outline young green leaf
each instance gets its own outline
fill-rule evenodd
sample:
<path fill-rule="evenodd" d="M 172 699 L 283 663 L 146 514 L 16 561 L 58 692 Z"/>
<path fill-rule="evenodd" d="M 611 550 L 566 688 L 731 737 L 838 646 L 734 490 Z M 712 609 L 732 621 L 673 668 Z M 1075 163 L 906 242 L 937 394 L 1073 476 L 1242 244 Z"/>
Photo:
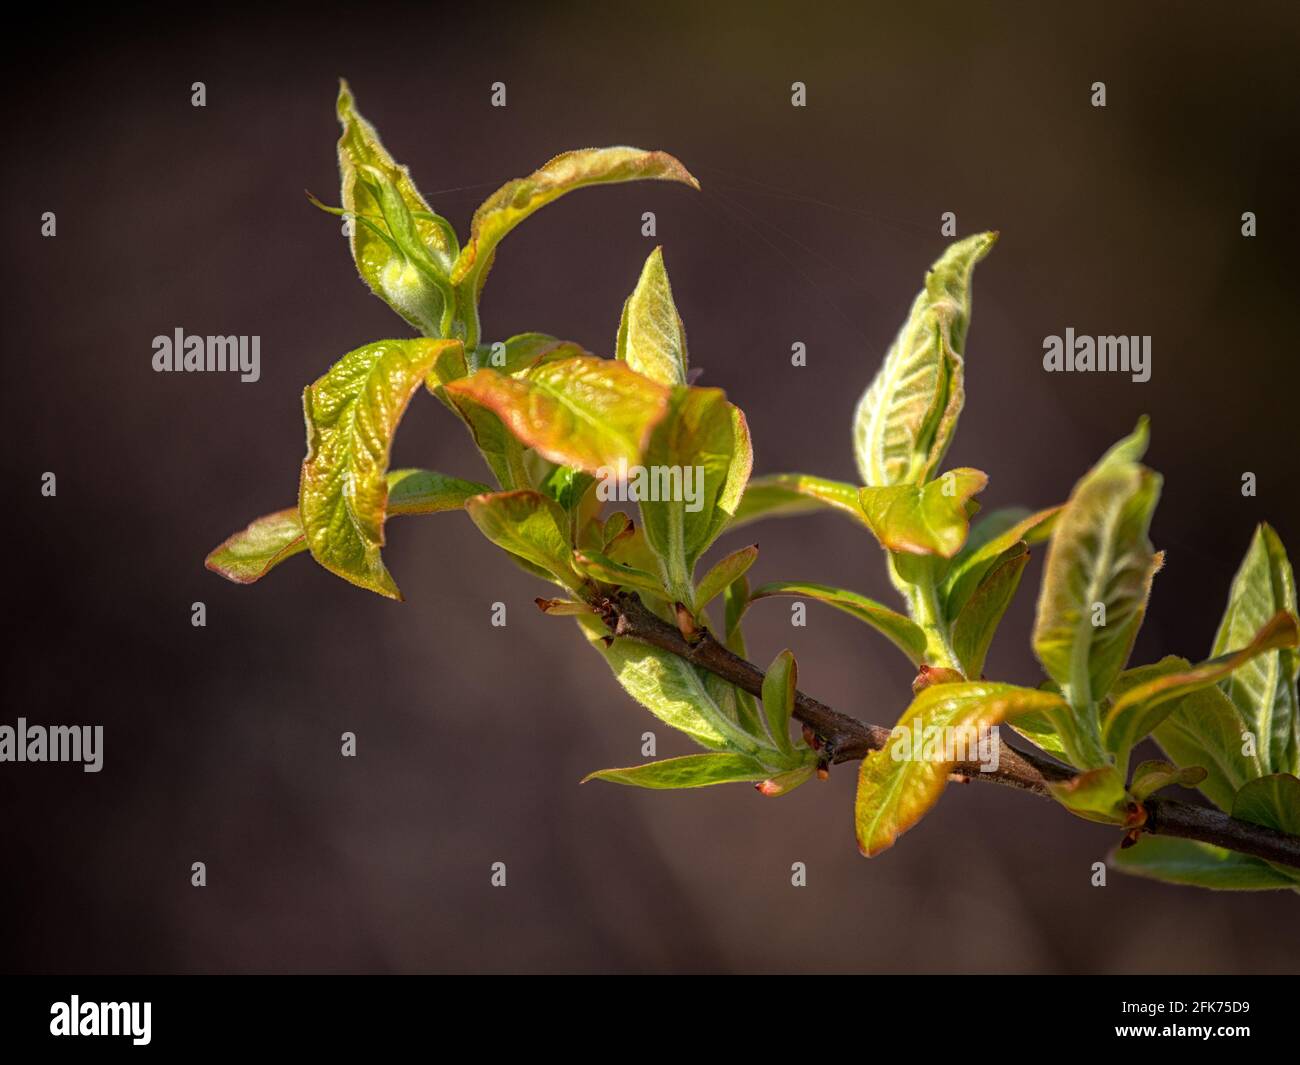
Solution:
<path fill-rule="evenodd" d="M 895 736 L 885 748 L 871 753 L 861 764 L 855 810 L 858 845 L 868 858 L 892 846 L 897 837 L 915 824 L 937 801 L 957 760 L 958 742 L 1018 714 L 1059 706 L 1063 700 L 1053 693 L 996 683 L 967 682 L 931 686 L 920 691 L 895 727 Z M 932 745 L 924 740 L 932 736 L 940 741 Z"/>
<path fill-rule="evenodd" d="M 1300 708 L 1297 701 L 1297 675 L 1300 671 L 1300 654 L 1289 646 L 1258 658 L 1223 681 L 1222 688 L 1239 710 L 1247 728 L 1255 734 L 1260 762 L 1266 771 L 1300 773 Z M 1231 586 L 1228 604 L 1215 638 L 1212 654 L 1217 656 L 1242 645 L 1278 611 L 1297 612 L 1296 591 L 1292 568 L 1280 539 L 1269 525 L 1260 524 Z"/>
<path fill-rule="evenodd" d="M 983 577 L 965 602 L 951 626 L 951 644 L 966 677 L 977 678 L 982 676 L 986 656 L 994 634 L 1018 587 L 1023 571 L 1029 560 L 1029 551 L 1024 541 L 1016 541 L 1001 554 L 985 572 Z"/>
<path fill-rule="evenodd" d="M 734 782 L 762 782 L 771 775 L 760 762 L 746 755 L 731 753 L 706 753 L 671 758 L 632 767 L 608 769 L 591 773 L 581 781 L 601 780 L 620 784 L 660 790 L 692 788 Z"/>
<path fill-rule="evenodd" d="M 205 560 L 205 567 L 235 583 L 249 584 L 258 580 L 282 561 L 307 550 L 301 519 L 296 506 L 257 518 L 243 530 L 234 534 L 211 552 Z"/>
<path fill-rule="evenodd" d="M 498 243 L 520 222 L 564 194 L 584 186 L 642 180 L 670 180 L 699 189 L 699 183 L 675 157 L 663 152 L 624 147 L 570 151 L 557 156 L 527 177 L 509 181 L 483 203 L 473 215 L 469 240 L 458 256 L 450 277 L 457 291 L 457 313 L 464 325 L 471 345 L 478 342 L 477 303 Z"/>
<path fill-rule="evenodd" d="M 421 469 L 400 469 L 387 473 L 388 493 L 387 516 L 429 514 L 461 509 L 470 497 L 490 491 L 489 486 Z"/>
<path fill-rule="evenodd" d="M 633 370 L 665 386 L 672 387 L 687 384 L 687 350 L 685 332 L 674 302 L 668 276 L 663 262 L 662 249 L 657 247 L 647 259 L 635 289 L 624 304 L 616 340 L 616 358 L 626 362 Z"/>
<path fill-rule="evenodd" d="M 596 580 L 604 583 L 647 592 L 655 596 L 661 597 L 665 594 L 658 578 L 647 572 L 611 559 L 600 553 L 593 550 L 586 550 L 577 554 L 576 561 L 581 570 Z"/>
<path fill-rule="evenodd" d="M 1064 762 L 1069 763 L 1071 756 L 1062 734 L 1068 730 L 1060 726 L 1060 719 L 1065 714 L 1035 713 L 1025 713 L 1008 724 L 1013 730 L 1043 750 Z"/>
<path fill-rule="evenodd" d="M 1127 825 L 1135 818 L 1143 816 L 1126 790 L 1123 777 L 1113 766 L 1104 766 L 1086 771 L 1062 783 L 1050 783 L 1048 787 L 1055 799 L 1068 810 L 1084 819 L 1104 824 Z"/>
<path fill-rule="evenodd" d="M 1171 711 L 1179 698 L 1191 692 L 1211 685 L 1232 674 L 1260 656 L 1281 648 L 1295 647 L 1300 638 L 1295 617 L 1282 611 L 1273 617 L 1239 650 L 1227 653 L 1196 666 L 1162 674 L 1126 690 L 1116 698 L 1105 715 L 1102 724 L 1103 743 L 1107 751 L 1114 755 L 1121 775 L 1126 771 L 1129 752 L 1136 743 L 1152 732 Z"/>
<path fill-rule="evenodd" d="M 1171 883 L 1220 890 L 1237 890 L 1246 891 L 1296 888 L 1294 882 L 1265 861 L 1208 844 L 1186 839 L 1144 835 L 1135 846 L 1114 850 L 1109 857 L 1109 865 L 1128 874 Z"/>
<path fill-rule="evenodd" d="M 753 600 L 779 595 L 813 599 L 839 609 L 876 629 L 902 651 L 914 665 L 919 666 L 923 660 L 926 644 L 926 637 L 922 629 L 904 615 L 855 592 L 824 585 L 805 582 L 770 582 L 758 588 L 752 595 Z"/>
<path fill-rule="evenodd" d="M 406 168 L 397 164 L 384 148 L 374 128 L 357 111 L 347 82 L 341 82 L 336 111 L 343 130 L 338 146 L 343 212 L 352 219 L 350 242 L 354 261 L 366 285 L 414 327 L 429 337 L 445 336 L 451 307 L 450 270 L 459 252 L 454 231 L 448 222 L 433 213 L 416 188 Z"/>
<path fill-rule="evenodd" d="M 611 640 L 603 625 L 595 618 L 579 617 L 577 621 L 592 645 L 608 663 L 619 683 L 635 700 L 668 725 L 687 734 L 703 746 L 714 749 L 731 748 L 745 754 L 756 755 L 761 746 L 724 713 L 711 695 L 701 671 L 677 655 L 628 638 L 619 637 Z"/>
<path fill-rule="evenodd" d="M 1143 418 L 1134 433 L 1116 446 L 1078 483 L 1056 522 L 1046 561 L 1033 639 L 1034 651 L 1047 673 L 1060 687 L 1076 713 L 1077 734 L 1070 739 L 1080 746 L 1075 764 L 1087 768 L 1103 764 L 1095 708 L 1126 663 L 1143 616 L 1151 580 L 1160 563 L 1146 535 L 1159 494 L 1161 478 L 1136 462 L 1146 444 L 1146 422 Z"/>
<path fill-rule="evenodd" d="M 512 377 L 487 368 L 445 387 L 454 400 L 464 396 L 494 412 L 520 442 L 552 461 L 599 476 L 610 475 L 616 468 L 639 465 L 653 428 L 664 419 L 669 407 L 669 391 L 618 362 L 591 357 L 578 357 L 540 364 L 519 377 Z"/>
<path fill-rule="evenodd" d="M 282 561 L 307 550 L 299 508 L 293 507 L 257 519 L 244 530 L 233 535 L 210 554 L 205 561 L 205 567 L 236 583 L 254 583 Z M 434 513 L 461 508 L 467 498 L 488 490 L 486 486 L 424 470 L 402 469 L 387 474 L 388 490 L 387 516 Z"/>
<path fill-rule="evenodd" d="M 713 599 L 748 571 L 758 557 L 758 545 L 751 545 L 731 553 L 720 560 L 707 572 L 698 585 L 695 598 L 697 610 L 703 611 Z"/>
<path fill-rule="evenodd" d="M 956 555 L 964 543 L 968 532 L 971 499 L 987 485 L 987 475 L 978 470 L 962 468 L 953 470 L 926 484 L 901 484 L 890 487 L 865 487 L 859 490 L 859 501 L 867 523 L 882 546 L 891 552 L 939 556 L 948 560 Z"/>
<path fill-rule="evenodd" d="M 299 509 L 309 550 L 321 565 L 354 584 L 396 599 L 402 598 L 380 557 L 388 496 L 386 472 L 393 435 L 407 405 L 440 353 L 458 341 L 420 339 L 375 342 L 349 353 L 304 391 L 303 402 L 308 451 L 302 466 L 299 493 Z"/>
<path fill-rule="evenodd" d="M 971 277 L 975 264 L 986 255 L 996 241 L 997 233 L 984 233 L 953 243 L 927 273 L 924 290 L 915 298 L 908 319 L 887 354 L 880 369 L 860 400 L 854 417 L 854 450 L 860 476 L 866 485 L 877 488 L 925 482 L 939 466 L 951 440 L 964 399 L 963 354 L 971 304 Z"/>
<path fill-rule="evenodd" d="M 793 516 L 825 509 L 833 509 L 852 518 L 860 524 L 866 524 L 855 485 L 802 474 L 777 474 L 756 478 L 749 482 L 734 517 L 727 527 L 728 532 L 752 521 L 768 517 Z"/>
<path fill-rule="evenodd" d="M 1000 561 L 1007 552 L 1020 542 L 1031 545 L 1048 539 L 1062 507 L 1056 506 L 1032 514 L 1011 510 L 997 511 L 973 525 L 966 544 L 958 553 L 942 579 L 940 591 L 945 604 L 945 614 L 949 620 L 955 620 L 991 568 Z"/>
<path fill-rule="evenodd" d="M 1135 768 L 1129 790 L 1134 799 L 1141 802 L 1165 787 L 1176 785 L 1191 789 L 1205 779 L 1207 772 L 1206 768 L 1194 766 L 1181 769 L 1166 761 L 1149 760 L 1141 763 Z"/>
<path fill-rule="evenodd" d="M 788 649 L 781 652 L 773 661 L 765 674 L 762 689 L 762 699 L 768 731 L 780 750 L 789 754 L 794 752 L 789 736 L 789 723 L 793 712 L 797 681 L 797 666 L 793 653 Z"/>
<path fill-rule="evenodd" d="M 552 500 L 536 491 L 524 489 L 479 495 L 468 500 L 465 505 L 469 516 L 484 535 L 496 545 L 554 576 L 559 582 L 572 589 L 580 589 L 583 581 L 574 568 L 574 559 L 567 533 L 567 521 L 563 510 Z"/>
<path fill-rule="evenodd" d="M 752 465 L 752 448 L 747 424 L 741 411 L 728 402 L 720 389 L 681 387 L 674 389 L 668 413 L 653 430 L 643 461 L 650 471 L 680 477 L 680 486 L 670 479 L 671 490 L 652 493 L 659 498 L 641 498 L 640 507 L 645 537 L 660 558 L 666 586 L 677 600 L 693 607 L 693 566 L 734 515 L 744 491 Z"/>
<path fill-rule="evenodd" d="M 1294 835 L 1300 835 L 1300 778 L 1290 774 L 1272 774 L 1249 781 L 1241 787 L 1234 798 L 1231 810 L 1232 817 Z M 1300 871 L 1296 871 L 1296 876 L 1300 878 Z"/>
<path fill-rule="evenodd" d="M 1207 769 L 1207 778 L 1199 784 L 1199 790 L 1225 813 L 1231 810 L 1235 794 L 1247 781 L 1264 775 L 1257 749 L 1247 744 L 1248 731 L 1239 710 L 1216 685 L 1194 691 L 1174 701 L 1173 708 L 1165 719 L 1157 725 L 1153 735 L 1162 750 L 1179 766 L 1201 766 Z M 1186 664 L 1184 660 L 1172 659 L 1176 663 Z"/>

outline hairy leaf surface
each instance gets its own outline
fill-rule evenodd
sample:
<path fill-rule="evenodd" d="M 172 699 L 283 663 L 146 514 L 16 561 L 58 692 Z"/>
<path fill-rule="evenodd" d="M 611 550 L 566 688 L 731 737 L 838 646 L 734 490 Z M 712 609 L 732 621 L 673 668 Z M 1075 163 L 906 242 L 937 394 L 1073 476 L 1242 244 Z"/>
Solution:
<path fill-rule="evenodd" d="M 937 801 L 957 760 L 920 757 L 893 757 L 903 750 L 895 738 L 882 750 L 872 752 L 861 764 L 855 810 L 859 848 L 870 858 L 891 846 L 897 837 L 915 824 Z M 930 728 L 990 727 L 1014 715 L 1057 706 L 1062 700 L 1053 693 L 988 682 L 965 682 L 935 685 L 921 690 L 903 715 L 895 729 L 908 729 L 911 736 Z"/>
<path fill-rule="evenodd" d="M 907 320 L 887 354 L 880 369 L 859 402 L 854 419 L 854 450 L 860 475 L 866 486 L 877 487 L 924 482 L 938 467 L 951 440 L 964 399 L 963 355 L 971 305 L 971 277 L 975 264 L 986 255 L 996 241 L 997 233 L 984 233 L 953 243 L 927 273 L 924 290 L 916 297 Z"/>
<path fill-rule="evenodd" d="M 410 399 L 439 355 L 458 341 L 416 339 L 375 342 L 349 353 L 304 391 L 303 404 L 307 435 L 307 454 L 302 466 L 298 503 L 308 548 L 321 565 L 350 582 L 399 600 L 398 588 L 380 558 L 388 499 L 387 468 L 393 435 Z"/>
<path fill-rule="evenodd" d="M 632 369 L 658 383 L 670 387 L 687 384 L 688 359 L 685 332 L 674 302 L 661 248 L 656 248 L 646 261 L 636 287 L 624 305 L 616 339 L 616 358 L 626 362 Z"/>

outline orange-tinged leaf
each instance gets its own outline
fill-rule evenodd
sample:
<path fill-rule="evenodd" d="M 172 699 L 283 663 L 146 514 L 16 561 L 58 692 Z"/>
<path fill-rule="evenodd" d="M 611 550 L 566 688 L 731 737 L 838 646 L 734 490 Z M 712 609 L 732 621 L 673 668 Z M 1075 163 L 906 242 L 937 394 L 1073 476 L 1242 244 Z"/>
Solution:
<path fill-rule="evenodd" d="M 299 510 L 294 507 L 258 518 L 244 530 L 233 535 L 210 554 L 205 561 L 205 567 L 236 583 L 246 584 L 255 582 L 284 560 L 307 550 Z M 427 470 L 403 469 L 389 472 L 387 515 L 426 514 L 461 508 L 467 498 L 488 490 L 487 486 L 450 477 Z"/>
<path fill-rule="evenodd" d="M 618 469 L 620 464 L 639 465 L 651 433 L 668 411 L 669 391 L 618 362 L 585 356 L 544 363 L 515 378 L 487 368 L 444 387 L 453 397 L 466 396 L 495 413 L 517 439 L 551 461 L 596 475 Z"/>
<path fill-rule="evenodd" d="M 257 518 L 243 530 L 234 534 L 210 553 L 205 561 L 205 567 L 236 583 L 247 584 L 257 581 L 276 565 L 288 558 L 307 550 L 298 508 L 294 507 Z"/>
<path fill-rule="evenodd" d="M 299 509 L 309 550 L 321 565 L 354 584 L 394 599 L 402 598 L 380 557 L 388 499 L 387 468 L 393 435 L 410 399 L 442 352 L 460 342 L 421 338 L 375 342 L 351 351 L 304 391 L 303 401 L 308 450 L 302 466 L 299 491 Z"/>
<path fill-rule="evenodd" d="M 1009 717 L 1026 712 L 1051 710 L 1065 705 L 1055 693 L 984 681 L 928 686 L 918 694 L 900 720 L 887 747 L 871 753 L 861 764 L 855 810 L 858 846 L 868 858 L 887 849 L 937 802 L 959 757 L 963 741 L 969 757 L 978 757 L 971 749 L 980 729 L 992 727 Z"/>
<path fill-rule="evenodd" d="M 529 176 L 508 182 L 485 201 L 473 215 L 469 239 L 456 260 L 451 279 L 454 285 L 476 298 L 487 275 L 497 245 L 515 226 L 539 209 L 571 191 L 585 186 L 643 180 L 668 180 L 699 188 L 699 183 L 676 158 L 664 152 L 619 146 L 600 149 L 581 149 L 557 155 Z"/>

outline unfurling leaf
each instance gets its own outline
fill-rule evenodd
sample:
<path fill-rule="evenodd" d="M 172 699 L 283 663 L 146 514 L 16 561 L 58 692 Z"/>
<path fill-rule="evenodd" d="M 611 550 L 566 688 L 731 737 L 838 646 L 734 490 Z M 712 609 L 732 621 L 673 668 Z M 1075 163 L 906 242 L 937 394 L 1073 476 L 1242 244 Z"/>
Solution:
<path fill-rule="evenodd" d="M 693 607 L 693 566 L 734 515 L 748 480 L 753 458 L 748 427 L 740 410 L 727 401 L 721 389 L 681 387 L 673 389 L 668 413 L 653 431 L 643 459 L 649 475 L 669 478 L 670 491 L 654 491 L 653 498 L 641 497 L 642 526 L 646 539 L 659 558 L 665 584 L 676 600 Z"/>
<path fill-rule="evenodd" d="M 553 462 L 599 476 L 640 463 L 652 430 L 664 418 L 669 406 L 669 391 L 617 362 L 591 357 L 580 357 L 542 363 L 516 378 L 487 368 L 445 387 L 452 400 L 466 397 L 496 414 L 518 440 Z"/>
<path fill-rule="evenodd" d="M 890 847 L 898 836 L 909 829 L 936 803 L 956 762 L 979 756 L 974 753 L 980 731 L 1021 713 L 1047 710 L 1062 705 L 1062 699 L 1053 693 L 996 683 L 966 682 L 936 685 L 922 690 L 904 713 L 885 748 L 871 753 L 861 764 L 855 810 L 858 845 L 869 858 Z"/>
<path fill-rule="evenodd" d="M 789 737 L 789 723 L 793 712 L 797 681 L 797 665 L 792 652 L 787 649 L 781 652 L 773 661 L 766 672 L 762 687 L 762 699 L 768 732 L 780 750 L 787 753 L 793 753 L 793 746 Z"/>
<path fill-rule="evenodd" d="M 1140 823 L 1145 818 L 1126 790 L 1123 778 L 1112 765 L 1086 771 L 1062 783 L 1050 783 L 1049 788 L 1054 798 L 1073 813 L 1087 820 L 1107 824 L 1123 825 Z"/>
<path fill-rule="evenodd" d="M 1245 727 L 1255 734 L 1260 763 L 1265 772 L 1286 772 L 1300 774 L 1300 706 L 1297 701 L 1297 675 L 1300 671 L 1300 654 L 1291 646 L 1259 657 L 1223 681 L 1221 687 L 1239 711 Z M 1278 611 L 1298 612 L 1293 571 L 1280 539 L 1271 527 L 1262 523 L 1258 528 L 1232 584 L 1227 607 L 1215 637 L 1212 653 L 1216 657 L 1244 644 Z"/>
<path fill-rule="evenodd" d="M 1105 715 L 1102 725 L 1103 742 L 1107 751 L 1115 755 L 1120 774 L 1126 772 L 1128 755 L 1134 745 L 1153 731 L 1172 712 L 1178 699 L 1192 692 L 1218 682 L 1264 654 L 1278 649 L 1295 647 L 1300 638 L 1295 618 L 1289 612 L 1275 614 L 1241 649 L 1229 652 L 1193 668 L 1184 664 L 1180 669 L 1169 671 L 1126 689 L 1118 695 Z"/>
<path fill-rule="evenodd" d="M 699 183 L 676 158 L 666 153 L 627 147 L 575 150 L 558 155 L 528 177 L 509 181 L 477 208 L 472 220 L 470 237 L 453 266 L 451 281 L 456 288 L 457 312 L 472 336 L 477 337 L 477 302 L 499 242 L 521 221 L 566 193 L 585 186 L 641 180 L 666 180 L 679 182 L 698 189 Z"/>
<path fill-rule="evenodd" d="M 964 399 L 963 355 L 971 305 L 971 277 L 975 264 L 986 255 L 996 241 L 997 233 L 983 233 L 952 244 L 928 272 L 924 290 L 916 297 L 907 320 L 858 405 L 853 426 L 854 451 L 863 483 L 874 488 L 925 482 L 939 466 L 951 440 Z"/>
<path fill-rule="evenodd" d="M 582 580 L 575 570 L 572 550 L 566 531 L 566 516 L 557 503 L 536 491 L 524 489 L 505 492 L 484 494 L 469 499 L 465 504 L 468 514 L 480 531 L 493 543 L 550 575 L 561 584 L 575 590 L 581 588 Z"/>
<path fill-rule="evenodd" d="M 664 591 L 657 576 L 637 568 L 619 562 L 593 550 L 585 550 L 577 554 L 576 561 L 580 569 L 598 581 L 618 586 L 647 592 L 654 596 L 663 597 Z"/>
<path fill-rule="evenodd" d="M 632 767 L 608 769 L 590 773 L 581 783 L 597 780 L 658 790 L 692 788 L 734 782 L 761 782 L 771 775 L 760 762 L 746 755 L 731 753 L 705 753 L 671 758 Z"/>
<path fill-rule="evenodd" d="M 1022 573 L 1029 560 L 1029 550 L 1023 541 L 1016 541 L 999 556 L 987 570 L 953 621 L 951 628 L 952 647 L 966 677 L 978 678 L 982 675 L 986 656 L 996 630 L 1018 587 Z"/>
<path fill-rule="evenodd" d="M 380 341 L 352 351 L 303 392 L 308 451 L 302 466 L 299 493 L 299 509 L 309 550 L 320 565 L 353 583 L 394 599 L 401 596 L 380 557 L 388 498 L 386 473 L 393 434 L 409 401 L 440 353 L 460 342 L 422 339 Z"/>
<path fill-rule="evenodd" d="M 702 578 L 696 590 L 696 611 L 703 611 L 713 599 L 748 571 L 758 556 L 758 545 L 752 545 L 733 552 L 718 561 Z"/>
<path fill-rule="evenodd" d="M 857 593 L 824 585 L 805 582 L 769 582 L 756 589 L 751 598 L 755 600 L 778 595 L 814 599 L 836 608 L 873 627 L 898 647 L 914 665 L 920 665 L 926 648 L 926 637 L 924 631 L 907 617 L 883 605 Z"/>
<path fill-rule="evenodd" d="M 447 336 L 452 299 L 450 272 L 459 250 L 454 230 L 446 220 L 433 213 L 414 185 L 406 168 L 397 164 L 385 150 L 374 128 L 359 115 L 346 82 L 340 84 L 337 109 L 343 132 L 338 145 L 343 213 L 352 219 L 350 242 L 354 260 L 366 285 L 414 327 L 429 337 Z"/>
<path fill-rule="evenodd" d="M 857 486 L 803 474 L 778 474 L 755 478 L 749 482 L 733 519 L 727 526 L 728 531 L 753 521 L 768 517 L 794 516 L 823 509 L 832 509 L 850 517 L 860 524 L 866 523 L 859 500 Z"/>
<path fill-rule="evenodd" d="M 1034 650 L 1048 675 L 1058 684 L 1074 711 L 1064 736 L 1076 767 L 1096 768 L 1104 764 L 1096 707 L 1126 663 L 1143 616 L 1151 580 L 1160 563 L 1146 535 L 1159 494 L 1161 478 L 1136 462 L 1146 448 L 1147 430 L 1144 418 L 1132 435 L 1119 443 L 1078 483 L 1056 522 L 1046 561 L 1033 639 Z"/>
<path fill-rule="evenodd" d="M 656 248 L 647 259 L 635 289 L 624 304 L 616 340 L 616 358 L 626 362 L 632 369 L 658 383 L 670 387 L 686 384 L 688 363 L 685 331 L 676 308 L 660 248 Z"/>
<path fill-rule="evenodd" d="M 1271 890 L 1297 887 L 1294 882 L 1265 861 L 1198 841 L 1160 836 L 1142 836 L 1137 845 L 1113 851 L 1108 860 L 1112 867 L 1129 874 L 1170 883 L 1220 890 Z"/>
<path fill-rule="evenodd" d="M 211 552 L 205 561 L 207 568 L 236 583 L 254 583 L 282 561 L 307 550 L 299 509 L 294 507 L 259 518 Z M 424 470 L 402 469 L 387 474 L 388 490 L 387 516 L 434 513 L 461 508 L 467 498 L 488 490 L 487 486 Z"/>
<path fill-rule="evenodd" d="M 1194 787 L 1207 777 L 1207 770 L 1202 767 L 1194 766 L 1181 769 L 1166 761 L 1149 760 L 1141 763 L 1135 768 L 1129 790 L 1134 799 L 1141 802 L 1165 787 L 1176 785 L 1187 788 Z"/>
<path fill-rule="evenodd" d="M 956 555 L 966 540 L 971 510 L 970 500 L 987 485 L 988 477 L 979 470 L 963 468 L 953 470 L 924 485 L 901 484 L 890 487 L 866 487 L 859 490 L 859 500 L 866 522 L 881 545 L 891 552 L 924 555 L 936 555 L 948 560 Z"/>

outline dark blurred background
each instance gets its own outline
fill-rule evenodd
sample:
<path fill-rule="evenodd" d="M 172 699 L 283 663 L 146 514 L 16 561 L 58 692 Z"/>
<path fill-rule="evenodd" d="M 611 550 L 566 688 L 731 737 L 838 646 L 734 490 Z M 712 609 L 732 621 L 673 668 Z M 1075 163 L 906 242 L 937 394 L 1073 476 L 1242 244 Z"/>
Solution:
<path fill-rule="evenodd" d="M 848 430 L 852 409 L 944 243 L 939 216 L 954 210 L 960 234 L 997 227 L 1002 242 L 979 270 L 968 353 L 969 399 L 949 461 L 990 471 L 985 506 L 1051 504 L 1144 411 L 1154 417 L 1150 461 L 1167 479 L 1152 538 L 1169 552 L 1135 659 L 1207 652 L 1229 582 L 1257 521 L 1268 518 L 1300 553 L 1295 453 L 1295 198 L 1300 122 L 1295 5 L 1084 4 L 1072 15 L 1041 5 L 802 5 L 314 7 L 277 13 L 120 12 L 100 25 L 63 15 L 7 40 L 4 480 L 8 502 L 4 722 L 104 723 L 105 768 L 0 764 L 1 968 L 16 971 L 1283 971 L 1299 965 L 1295 896 L 1206 893 L 1112 876 L 1104 889 L 1089 881 L 1115 834 L 1004 788 L 953 788 L 927 819 L 878 860 L 860 859 L 852 837 L 853 766 L 776 802 L 741 786 L 673 794 L 576 783 L 590 769 L 639 762 L 642 731 L 656 731 L 661 755 L 690 747 L 630 701 L 567 620 L 541 617 L 530 601 L 546 588 L 514 568 L 458 514 L 392 522 L 386 558 L 408 599 L 399 605 L 355 589 L 299 557 L 248 589 L 204 571 L 204 554 L 254 516 L 292 504 L 303 449 L 299 391 L 346 350 L 407 328 L 358 281 L 336 223 L 305 203 L 303 188 L 337 202 L 334 98 L 340 74 L 434 205 L 461 228 L 495 186 L 572 147 L 624 143 L 673 151 L 701 178 L 703 193 L 661 183 L 582 191 L 546 209 L 505 241 L 483 299 L 487 337 L 540 329 L 609 354 L 621 305 L 654 242 L 640 236 L 641 212 L 653 209 L 696 366 L 749 413 L 759 472 L 802 470 L 855 480 Z M 776 601 L 751 612 L 752 658 L 796 648 L 804 690 L 866 719 L 892 724 L 908 696 L 909 672 L 891 648 L 859 623 L 812 603 L 806 630 Z M 829 515 L 760 526 L 757 579 L 804 578 L 892 598 L 875 545 L 851 524 Z M 1042 338 L 1065 330 L 1153 335 L 1152 380 L 1043 373 Z M 174 330 L 262 336 L 262 379 L 152 373 L 151 338 Z M 463 429 L 430 397 L 416 398 L 396 442 L 394 462 L 487 480 Z M 1032 685 L 1041 675 L 1027 647 L 1040 559 L 994 646 L 989 673 Z M 360 757 L 340 758 L 342 731 L 356 731 Z M 508 888 L 489 887 L 491 862 L 507 862 Z M 209 887 L 189 886 L 193 861 L 207 862 Z M 506 82 L 508 107 L 489 107 L 492 82 Z M 1241 212 L 1257 213 L 1259 236 L 1241 237 Z M 1258 474 L 1258 498 L 1241 497 L 1242 472 Z M 506 629 L 488 624 L 496 600 L 509 604 Z M 42 472 L 58 474 L 57 498 L 41 498 Z M 207 83 L 207 108 L 191 107 L 191 82 Z M 40 237 L 45 210 L 57 211 L 58 237 Z M 790 107 L 794 80 L 807 83 L 808 107 Z M 792 342 L 807 344 L 808 367 L 790 367 Z M 190 626 L 192 602 L 207 603 L 207 628 Z M 793 861 L 807 863 L 808 887 L 790 886 Z M 1090 106 L 1092 82 L 1106 82 L 1107 107 Z"/>

